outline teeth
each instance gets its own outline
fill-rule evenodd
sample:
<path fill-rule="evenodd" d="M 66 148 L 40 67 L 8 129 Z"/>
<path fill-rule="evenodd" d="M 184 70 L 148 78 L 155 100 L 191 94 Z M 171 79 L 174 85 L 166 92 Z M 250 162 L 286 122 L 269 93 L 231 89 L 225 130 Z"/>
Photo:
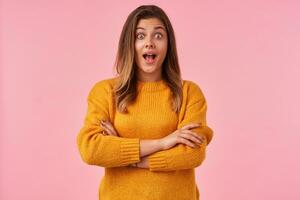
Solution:
<path fill-rule="evenodd" d="M 148 56 L 152 56 L 153 60 L 156 56 L 155 54 L 144 54 L 143 57 L 146 58 Z"/>

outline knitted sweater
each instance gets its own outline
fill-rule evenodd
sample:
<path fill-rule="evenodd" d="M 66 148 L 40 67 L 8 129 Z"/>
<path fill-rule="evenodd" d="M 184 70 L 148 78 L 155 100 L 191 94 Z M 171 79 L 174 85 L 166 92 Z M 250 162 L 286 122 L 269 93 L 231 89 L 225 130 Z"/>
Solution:
<path fill-rule="evenodd" d="M 118 112 L 115 107 L 112 89 L 115 82 L 116 78 L 109 78 L 95 83 L 89 93 L 87 99 L 88 107 L 84 122 L 77 136 L 77 143 L 81 158 L 86 164 L 104 167 L 105 173 L 100 183 L 98 192 L 100 200 L 199 200 L 200 194 L 195 179 L 195 168 L 201 165 L 206 156 L 206 148 L 212 139 L 213 135 L 213 130 L 206 125 L 206 116 L 207 106 L 205 98 L 199 86 L 194 82 L 187 80 L 183 80 L 183 99 L 181 109 L 177 115 L 171 108 L 171 91 L 167 85 L 163 80 L 154 82 L 143 82 L 139 81 L 137 86 L 138 94 L 136 102 L 127 106 L 129 113 L 126 114 Z M 192 122 L 201 123 L 202 127 L 190 129 L 198 134 L 204 135 L 206 139 L 200 147 L 193 148 L 180 143 L 167 150 L 158 151 L 152 154 L 148 155 L 149 168 L 130 167 L 129 164 L 140 162 L 140 140 L 145 139 L 159 139 Z M 99 121 L 103 119 L 109 120 L 120 136 L 105 135 L 101 134 L 102 128 Z"/>

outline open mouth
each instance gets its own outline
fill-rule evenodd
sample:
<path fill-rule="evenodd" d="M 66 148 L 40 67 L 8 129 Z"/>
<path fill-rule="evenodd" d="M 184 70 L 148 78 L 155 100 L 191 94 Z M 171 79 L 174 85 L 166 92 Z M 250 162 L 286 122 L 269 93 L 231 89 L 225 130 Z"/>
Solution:
<path fill-rule="evenodd" d="M 143 54 L 144 60 L 145 58 L 146 63 L 151 64 L 153 64 L 155 61 L 155 59 L 157 55 L 155 54 Z"/>
<path fill-rule="evenodd" d="M 154 60 L 156 56 L 156 54 L 143 54 L 144 59 L 148 60 L 153 59 Z"/>

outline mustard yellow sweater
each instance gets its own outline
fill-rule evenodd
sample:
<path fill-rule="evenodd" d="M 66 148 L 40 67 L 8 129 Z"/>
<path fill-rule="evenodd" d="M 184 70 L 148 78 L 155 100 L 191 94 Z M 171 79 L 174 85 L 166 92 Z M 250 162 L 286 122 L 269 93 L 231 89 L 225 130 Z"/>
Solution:
<path fill-rule="evenodd" d="M 207 106 L 205 98 L 199 86 L 194 82 L 187 80 L 183 80 L 183 101 L 179 115 L 172 111 L 171 104 L 171 91 L 163 80 L 155 82 L 138 82 L 138 96 L 136 102 L 128 106 L 129 114 L 124 114 L 117 111 L 114 105 L 114 101 L 112 89 L 116 78 L 110 78 L 96 82 L 90 91 L 87 98 L 88 106 L 83 126 L 82 126 L 77 137 L 77 144 L 82 160 L 89 165 L 93 165 L 100 166 L 105 168 L 105 173 L 99 186 L 99 200 L 199 200 L 200 194 L 196 182 L 194 169 L 202 164 L 206 156 L 206 147 L 212 139 L 213 135 L 213 130 L 206 125 L 206 116 Z M 167 150 L 159 151 L 149 155 L 149 169 L 133 167 L 129 165 L 140 161 L 140 139 L 159 139 L 192 122 L 198 123 L 202 122 L 202 127 L 190 129 L 194 132 L 205 135 L 206 139 L 201 147 L 193 148 L 181 143 Z M 103 129 L 100 124 L 101 119 L 110 120 L 120 137 L 100 134 Z"/>

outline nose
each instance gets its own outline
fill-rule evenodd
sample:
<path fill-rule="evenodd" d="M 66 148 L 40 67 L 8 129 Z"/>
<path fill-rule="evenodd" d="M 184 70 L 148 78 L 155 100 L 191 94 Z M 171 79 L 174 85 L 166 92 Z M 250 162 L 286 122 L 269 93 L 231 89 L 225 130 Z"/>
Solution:
<path fill-rule="evenodd" d="M 151 43 L 148 43 L 145 45 L 147 49 L 148 48 L 150 47 L 153 48 L 155 46 Z"/>
<path fill-rule="evenodd" d="M 146 41 L 145 47 L 148 48 L 150 48 L 148 47 L 154 48 L 155 46 L 151 39 L 150 39 Z"/>

